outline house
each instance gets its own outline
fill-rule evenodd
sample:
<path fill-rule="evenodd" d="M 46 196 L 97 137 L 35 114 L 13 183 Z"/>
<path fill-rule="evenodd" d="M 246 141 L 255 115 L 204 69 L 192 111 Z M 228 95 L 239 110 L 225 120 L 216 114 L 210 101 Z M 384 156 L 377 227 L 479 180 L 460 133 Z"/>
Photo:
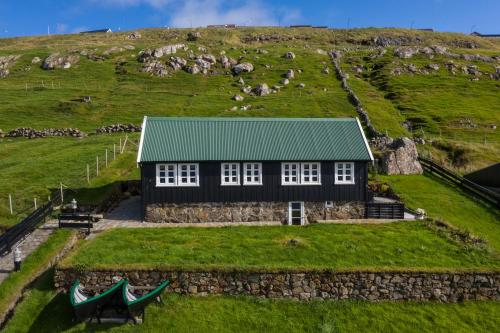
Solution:
<path fill-rule="evenodd" d="M 110 28 L 107 28 L 103 29 L 87 31 L 80 32 L 81 34 L 85 34 L 100 33 L 112 33 L 112 30 Z"/>
<path fill-rule="evenodd" d="M 482 34 L 478 32 L 472 32 L 470 35 L 478 37 L 489 38 L 500 38 L 500 34 Z"/>
<path fill-rule="evenodd" d="M 369 199 L 368 184 L 368 165 L 374 160 L 358 118 L 188 118 L 144 117 L 137 161 L 140 168 L 143 218 L 147 221 L 162 222 L 226 222 L 279 221 L 290 224 L 303 224 L 320 219 L 351 218 L 363 218 L 365 204 Z"/>
<path fill-rule="evenodd" d="M 468 174 L 464 175 L 464 178 L 490 190 L 496 192 L 500 195 L 500 163 L 496 163 L 489 166 L 475 171 Z"/>

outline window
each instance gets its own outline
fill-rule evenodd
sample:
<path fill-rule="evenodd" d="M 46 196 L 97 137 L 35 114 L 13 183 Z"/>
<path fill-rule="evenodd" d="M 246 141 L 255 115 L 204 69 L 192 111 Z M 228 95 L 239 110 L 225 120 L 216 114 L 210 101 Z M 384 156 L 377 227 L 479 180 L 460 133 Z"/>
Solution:
<path fill-rule="evenodd" d="M 293 163 L 285 162 L 282 165 L 282 185 L 321 185 L 321 173 L 320 162 Z"/>
<path fill-rule="evenodd" d="M 320 173 L 320 163 L 302 163 L 301 166 L 301 184 L 305 185 L 310 184 L 321 184 Z"/>
<path fill-rule="evenodd" d="M 222 163 L 221 166 L 221 185 L 239 185 L 240 183 L 240 168 L 239 163 Z"/>
<path fill-rule="evenodd" d="M 198 164 L 178 164 L 178 181 L 177 185 L 180 186 L 198 186 L 198 177 L 199 179 L 198 170 Z"/>
<path fill-rule="evenodd" d="M 262 185 L 262 163 L 257 163 L 253 162 L 255 163 L 244 163 L 243 185 Z"/>
<path fill-rule="evenodd" d="M 177 166 L 174 164 L 157 164 L 157 170 L 156 172 L 157 178 L 156 182 L 157 186 L 176 186 L 177 181 L 176 177 L 177 171 Z"/>
<path fill-rule="evenodd" d="M 335 184 L 353 184 L 355 183 L 354 178 L 354 163 L 352 162 L 337 162 L 339 163 L 335 163 Z"/>
<path fill-rule="evenodd" d="M 198 164 L 156 164 L 156 185 L 161 187 L 166 186 L 199 186 Z"/>
<path fill-rule="evenodd" d="M 300 184 L 300 180 L 298 176 L 299 174 L 300 164 L 298 163 L 282 163 L 282 185 L 298 185 Z"/>

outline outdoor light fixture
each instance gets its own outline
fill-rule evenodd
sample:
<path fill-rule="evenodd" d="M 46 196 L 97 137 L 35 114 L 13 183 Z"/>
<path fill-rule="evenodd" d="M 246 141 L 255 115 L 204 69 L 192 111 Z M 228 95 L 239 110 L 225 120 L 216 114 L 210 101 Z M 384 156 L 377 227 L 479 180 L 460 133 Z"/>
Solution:
<path fill-rule="evenodd" d="M 76 213 L 77 205 L 77 201 L 73 198 L 70 204 L 72 205 L 70 206 L 74 213 L 75 211 Z"/>

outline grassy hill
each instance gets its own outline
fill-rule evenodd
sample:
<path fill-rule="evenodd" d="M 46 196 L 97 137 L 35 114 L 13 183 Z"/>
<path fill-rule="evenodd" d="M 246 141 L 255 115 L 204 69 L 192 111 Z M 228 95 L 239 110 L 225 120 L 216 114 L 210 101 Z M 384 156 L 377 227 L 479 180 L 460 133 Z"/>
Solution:
<path fill-rule="evenodd" d="M 90 134 L 98 127 L 115 123 L 140 123 L 144 115 L 184 116 L 347 117 L 356 116 L 355 108 L 350 104 L 326 52 L 333 49 L 342 51 L 341 66 L 350 75 L 349 82 L 362 101 L 376 128 L 393 136 L 422 136 L 435 142 L 431 145 L 418 146 L 421 151 L 430 154 L 462 172 L 497 161 L 500 150 L 500 132 L 491 126 L 500 124 L 500 82 L 483 74 L 478 81 L 471 81 L 471 76 L 460 72 L 453 76 L 444 68 L 448 57 L 439 55 L 431 60 L 420 53 L 406 60 L 394 56 L 394 50 L 400 44 L 406 47 L 442 46 L 457 54 L 500 55 L 500 45 L 498 41 L 452 33 L 442 33 L 397 29 L 355 29 L 349 30 L 266 28 L 240 28 L 236 29 L 198 29 L 202 36 L 196 41 L 187 41 L 188 29 L 140 29 L 141 38 L 133 40 L 127 39 L 128 32 L 105 34 L 62 35 L 0 39 L 0 56 L 19 55 L 19 59 L 8 66 L 9 76 L 0 79 L 0 128 L 5 132 L 18 127 L 77 127 Z M 16 201 L 31 202 L 35 195 L 42 199 L 62 180 L 78 178 L 72 185 L 77 188 L 97 185 L 87 185 L 83 174 L 86 163 L 91 163 L 97 154 L 118 141 L 118 136 L 96 135 L 84 138 L 0 139 L 1 165 L 4 172 L 0 185 L 0 224 L 11 224 L 20 217 L 8 214 L 8 193 L 14 193 Z M 183 70 L 175 71 L 166 65 L 168 75 L 160 78 L 141 71 L 144 64 L 137 60 L 139 51 L 179 43 L 186 45 L 174 55 L 188 60 L 188 65 L 192 65 L 189 55 L 213 54 L 217 59 L 223 54 L 241 62 L 248 61 L 254 65 L 255 71 L 237 76 L 217 63 L 207 75 L 192 75 Z M 80 60 L 68 69 L 45 70 L 31 60 L 36 57 L 43 59 L 56 52 L 62 55 L 78 55 Z M 264 82 L 270 87 L 281 85 L 280 91 L 264 96 L 254 96 L 241 92 L 240 77 L 251 87 Z M 430 63 L 438 64 L 441 68 L 426 75 L 406 73 L 391 75 L 394 69 L 412 64 L 422 69 Z M 475 65 L 483 72 L 493 73 L 499 62 L 469 61 L 460 58 L 454 60 L 457 66 Z M 288 85 L 280 84 L 284 73 L 290 69 L 294 70 L 295 76 Z M 133 169 L 133 157 L 127 157 L 127 166 L 122 163 L 120 170 Z M 293 51 L 296 59 L 284 59 L 286 51 Z M 123 172 L 121 178 L 133 178 L 135 173 Z M 381 57 L 371 57 L 382 49 L 387 52 Z M 353 70 L 355 64 L 364 70 L 359 75 Z M 232 99 L 237 93 L 245 99 L 239 102 Z M 166 64 L 170 55 L 157 59 Z M 413 124 L 410 130 L 402 125 L 406 122 Z M 90 104 L 83 101 L 85 96 L 91 96 Z M 100 185 L 112 180 L 103 177 Z"/>

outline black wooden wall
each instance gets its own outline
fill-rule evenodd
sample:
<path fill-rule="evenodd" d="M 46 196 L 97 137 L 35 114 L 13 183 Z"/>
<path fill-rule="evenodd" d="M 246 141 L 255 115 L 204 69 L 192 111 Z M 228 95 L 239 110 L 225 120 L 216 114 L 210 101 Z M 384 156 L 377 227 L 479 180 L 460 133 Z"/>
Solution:
<path fill-rule="evenodd" d="M 209 202 L 243 202 L 258 201 L 277 202 L 300 201 L 338 201 L 366 201 L 367 197 L 368 167 L 368 162 L 355 162 L 355 185 L 334 185 L 334 161 L 321 162 L 321 185 L 313 185 L 281 186 L 281 162 L 262 162 L 263 181 L 262 185 L 221 186 L 221 162 L 199 162 L 199 187 L 156 187 L 156 163 L 143 163 L 141 167 L 142 193 L 143 207 L 148 204 L 169 202 L 174 203 Z"/>

